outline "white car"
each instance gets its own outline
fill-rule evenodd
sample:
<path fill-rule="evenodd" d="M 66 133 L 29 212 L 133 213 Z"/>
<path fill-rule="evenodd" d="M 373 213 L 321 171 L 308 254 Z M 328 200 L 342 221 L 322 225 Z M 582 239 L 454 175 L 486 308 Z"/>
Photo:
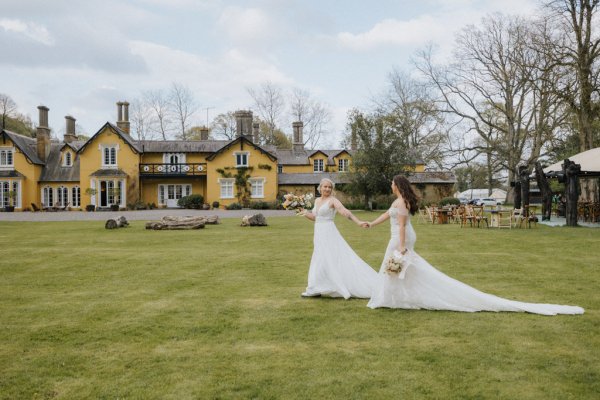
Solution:
<path fill-rule="evenodd" d="M 492 206 L 501 205 L 501 202 L 500 202 L 493 198 L 483 198 L 478 200 L 475 205 L 482 206 Z"/>

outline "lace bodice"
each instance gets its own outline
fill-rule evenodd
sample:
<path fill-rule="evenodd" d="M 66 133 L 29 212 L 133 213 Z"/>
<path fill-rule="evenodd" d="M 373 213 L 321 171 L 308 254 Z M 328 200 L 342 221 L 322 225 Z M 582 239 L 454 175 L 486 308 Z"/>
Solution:
<path fill-rule="evenodd" d="M 326 200 L 321 202 L 318 208 L 317 207 L 316 201 L 312 211 L 312 212 L 315 217 L 315 222 L 323 222 L 334 221 L 335 216 L 336 212 L 336 209 L 331 207 L 330 199 Z"/>
<path fill-rule="evenodd" d="M 407 217 L 406 221 L 405 244 L 408 249 L 413 249 L 416 241 L 416 234 L 411 224 L 410 220 L 410 216 L 407 210 L 401 210 L 396 207 L 391 207 L 388 211 L 390 218 L 391 233 L 392 237 L 398 237 L 400 230 L 400 225 L 398 221 L 398 215 L 406 215 Z"/>

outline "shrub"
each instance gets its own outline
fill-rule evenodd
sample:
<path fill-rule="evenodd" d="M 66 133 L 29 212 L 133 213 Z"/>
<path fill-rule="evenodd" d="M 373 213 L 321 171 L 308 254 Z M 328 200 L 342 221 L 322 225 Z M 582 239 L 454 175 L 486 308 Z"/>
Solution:
<path fill-rule="evenodd" d="M 452 197 L 444 197 L 446 198 L 442 198 L 439 202 L 439 206 L 452 205 L 460 205 L 460 201 L 458 198 Z"/>
<path fill-rule="evenodd" d="M 148 209 L 152 210 L 157 208 L 156 204 L 153 201 L 152 203 L 148 203 L 147 206 Z"/>
<path fill-rule="evenodd" d="M 87 212 L 91 212 L 95 211 L 95 205 L 89 204 L 88 206 L 87 204 L 85 208 Z"/>
<path fill-rule="evenodd" d="M 226 206 L 227 211 L 228 210 L 241 210 L 242 208 L 242 206 L 238 203 L 232 203 Z"/>
<path fill-rule="evenodd" d="M 262 201 L 257 201 L 250 204 L 250 208 L 255 209 L 261 210 L 265 210 L 271 208 L 271 206 L 268 202 Z"/>
<path fill-rule="evenodd" d="M 185 196 L 179 199 L 177 203 L 179 207 L 190 209 L 201 209 L 203 208 L 204 200 L 203 196 L 198 194 L 191 194 L 193 195 Z"/>
<path fill-rule="evenodd" d="M 220 207 L 220 203 L 217 201 L 213 201 L 212 206 L 214 209 L 218 209 Z"/>

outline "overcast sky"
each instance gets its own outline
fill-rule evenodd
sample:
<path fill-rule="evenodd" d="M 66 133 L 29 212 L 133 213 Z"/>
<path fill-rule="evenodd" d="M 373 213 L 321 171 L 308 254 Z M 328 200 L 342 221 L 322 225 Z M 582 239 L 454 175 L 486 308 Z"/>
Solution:
<path fill-rule="evenodd" d="M 414 52 L 429 43 L 436 43 L 442 53 L 450 51 L 456 30 L 491 12 L 532 13 L 539 3 L 535 0 L 260 0 L 238 1 L 212 0 L 0 0 L 0 92 L 11 96 L 22 113 L 30 115 L 37 125 L 37 106 L 43 104 L 50 108 L 50 124 L 57 136 L 62 138 L 65 115 L 73 115 L 86 134 L 93 134 L 107 121 L 116 122 L 116 101 L 136 99 L 146 89 L 168 89 L 172 82 L 179 82 L 192 90 L 200 109 L 194 117 L 196 124 L 206 124 L 206 107 L 210 121 L 217 114 L 240 109 L 251 109 L 252 102 L 246 90 L 268 81 L 286 88 L 298 87 L 310 91 L 314 97 L 327 104 L 333 112 L 330 138 L 320 147 L 338 147 L 348 108 L 369 106 L 371 96 L 385 89 L 387 76 L 394 67 L 410 71 L 409 59 Z"/>

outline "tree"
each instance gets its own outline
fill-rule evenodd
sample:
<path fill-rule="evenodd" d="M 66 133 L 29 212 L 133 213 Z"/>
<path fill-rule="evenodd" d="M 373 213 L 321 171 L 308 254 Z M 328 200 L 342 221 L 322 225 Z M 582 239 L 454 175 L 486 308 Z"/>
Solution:
<path fill-rule="evenodd" d="M 263 121 L 259 118 L 255 118 L 255 122 L 258 122 L 259 126 L 258 137 L 258 143 L 265 145 L 272 145 L 277 148 L 284 149 L 292 149 L 292 144 L 288 136 L 282 130 L 278 128 L 272 129 L 270 124 Z"/>
<path fill-rule="evenodd" d="M 426 86 L 418 82 L 399 70 L 395 69 L 389 75 L 389 90 L 383 97 L 383 101 L 379 101 L 378 106 L 381 113 L 388 114 L 390 118 L 395 118 L 408 147 L 412 149 L 417 157 L 426 164 L 436 164 L 439 168 L 443 164 L 444 154 L 444 148 L 446 136 L 444 130 L 444 120 L 441 113 L 438 109 L 430 92 Z"/>
<path fill-rule="evenodd" d="M 152 113 L 152 121 L 149 127 L 149 131 L 153 133 L 157 133 L 161 136 L 163 140 L 166 140 L 172 130 L 172 114 L 171 105 L 168 99 L 168 97 L 163 90 L 156 90 L 152 91 L 143 92 L 143 102 L 148 106 Z"/>
<path fill-rule="evenodd" d="M 282 118 L 285 107 L 285 102 L 282 89 L 271 82 L 265 82 L 257 89 L 248 88 L 247 90 L 254 102 L 254 106 L 267 131 L 263 138 L 261 138 L 261 144 L 265 144 L 270 145 L 275 144 L 275 132 Z"/>
<path fill-rule="evenodd" d="M 312 97 L 309 91 L 296 88 L 292 90 L 290 98 L 290 111 L 293 121 L 303 121 L 303 141 L 305 146 L 312 149 L 316 147 L 323 135 L 327 132 L 329 124 L 331 120 L 331 113 L 327 106 L 318 101 Z"/>
<path fill-rule="evenodd" d="M 17 105 L 11 97 L 5 94 L 0 93 L 0 108 L 1 124 L 0 128 L 5 130 L 6 126 L 7 119 L 13 116 L 17 109 Z"/>
<path fill-rule="evenodd" d="M 387 194 L 391 192 L 390 183 L 395 175 L 409 173 L 414 166 L 414 159 L 408 147 L 397 119 L 384 115 L 376 114 L 366 115 L 357 109 L 349 111 L 348 120 L 348 127 L 351 136 L 355 136 L 358 148 L 353 158 L 349 189 L 356 194 L 364 196 L 365 206 L 368 207 L 371 197 L 378 194 Z"/>
<path fill-rule="evenodd" d="M 235 113 L 233 112 L 228 112 L 217 115 L 211 124 L 212 129 L 212 133 L 217 137 L 222 138 L 229 140 L 235 139 L 237 131 Z"/>
<path fill-rule="evenodd" d="M 192 93 L 188 88 L 179 83 L 172 83 L 169 99 L 173 115 L 177 122 L 178 128 L 177 137 L 182 140 L 187 140 L 187 133 L 190 123 L 190 119 L 197 110 L 197 106 Z"/>
<path fill-rule="evenodd" d="M 547 89 L 536 85 L 536 75 L 546 70 L 546 65 L 535 65 L 545 60 L 537 56 L 529 44 L 531 37 L 530 21 L 497 14 L 482 19 L 481 24 L 466 26 L 458 36 L 452 62 L 445 66 L 440 67 L 433 64 L 430 49 L 420 53 L 416 66 L 437 90 L 439 96 L 438 103 L 441 110 L 455 117 L 457 123 L 466 124 L 468 132 L 473 132 L 477 139 L 467 143 L 467 149 L 484 156 L 489 167 L 490 186 L 494 171 L 494 165 L 499 162 L 507 169 L 510 182 L 516 178 L 518 165 L 524 160 L 533 161 L 538 158 L 547 133 L 551 111 L 547 106 L 541 114 L 540 102 L 548 102 Z"/>
<path fill-rule="evenodd" d="M 138 140 L 152 140 L 154 137 L 154 132 L 152 131 L 153 115 L 153 110 L 144 97 L 132 100 L 131 105 L 130 114 L 133 130 Z"/>
<path fill-rule="evenodd" d="M 594 122 L 600 118 L 600 105 L 598 101 L 600 94 L 600 32 L 597 28 L 600 23 L 598 12 L 600 0 L 552 0 L 545 4 L 551 18 L 555 23 L 553 41 L 553 46 L 547 49 L 549 56 L 553 58 L 557 68 L 566 68 L 570 73 L 560 80 L 555 82 L 555 91 L 569 106 L 577 118 L 577 128 L 579 143 L 579 150 L 584 151 L 592 148 L 598 143 L 594 143 Z"/>

